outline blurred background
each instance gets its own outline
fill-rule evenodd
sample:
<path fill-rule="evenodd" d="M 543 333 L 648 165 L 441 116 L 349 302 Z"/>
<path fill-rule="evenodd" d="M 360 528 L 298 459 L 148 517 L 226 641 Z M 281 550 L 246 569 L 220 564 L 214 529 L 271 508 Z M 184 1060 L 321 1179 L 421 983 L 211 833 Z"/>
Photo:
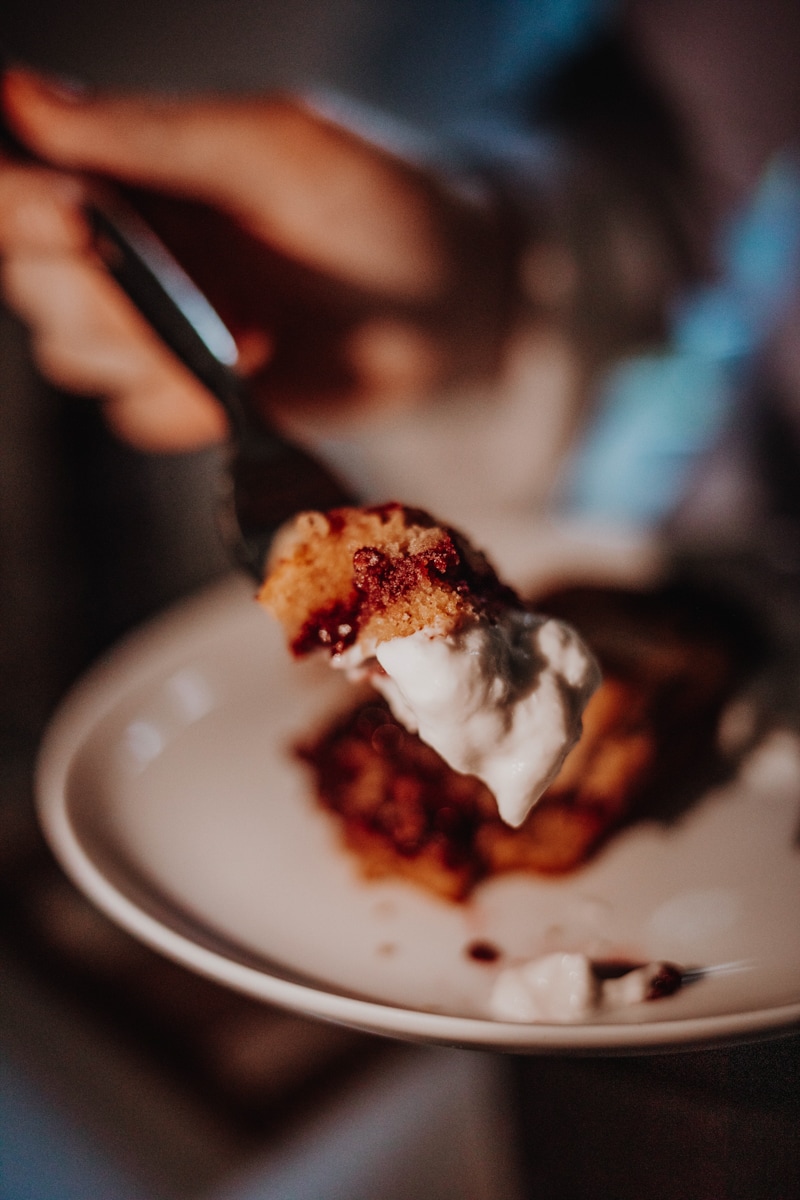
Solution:
<path fill-rule="evenodd" d="M 11 58 L 88 83 L 169 91 L 331 88 L 378 109 L 494 173 L 536 232 L 544 206 L 548 239 L 532 240 L 525 266 L 532 315 L 515 370 L 498 395 L 477 388 L 427 412 L 361 425 L 319 445 L 367 496 L 396 493 L 477 530 L 486 511 L 506 521 L 572 518 L 669 538 L 699 554 L 758 551 L 765 568 L 794 599 L 800 549 L 798 287 L 800 282 L 799 25 L 796 4 L 652 2 L 629 11 L 588 0 L 308 0 L 82 1 L 4 0 L 0 39 Z M 787 1198 L 800 1195 L 798 1041 L 635 1060 L 526 1060 L 408 1047 L 301 1020 L 234 996 L 152 955 L 96 914 L 53 865 L 33 818 L 31 774 L 40 732 L 70 683 L 125 631 L 229 570 L 214 527 L 218 451 L 145 457 L 113 440 L 90 402 L 58 394 L 38 378 L 16 319 L 0 316 L 0 1057 L 0 1196 L 5 1200 L 170 1200 L 174 1197 L 389 1198 L 648 1196 Z"/>

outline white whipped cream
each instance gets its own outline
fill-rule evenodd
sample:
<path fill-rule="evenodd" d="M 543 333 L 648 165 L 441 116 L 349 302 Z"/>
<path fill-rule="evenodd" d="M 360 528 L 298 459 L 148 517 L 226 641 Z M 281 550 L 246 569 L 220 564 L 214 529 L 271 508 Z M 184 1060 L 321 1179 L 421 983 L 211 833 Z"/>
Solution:
<path fill-rule="evenodd" d="M 518 827 L 557 774 L 568 752 L 580 736 L 582 711 L 601 679 L 595 660 L 574 631 L 564 623 L 521 610 L 508 609 L 496 623 L 478 619 L 456 633 L 443 635 L 429 628 L 367 647 L 356 645 L 332 661 L 358 675 L 373 657 L 386 673 L 372 672 L 370 681 L 385 696 L 398 720 L 433 748 L 454 770 L 479 777 L 493 791 L 501 818 L 511 826 Z"/>
<path fill-rule="evenodd" d="M 601 978 L 588 957 L 581 953 L 556 952 L 501 970 L 492 989 L 489 1005 L 491 1014 L 497 1020 L 522 1023 L 548 1022 L 557 1023 L 580 1022 L 603 1011 L 640 1003 L 676 991 L 680 985 L 681 973 L 671 964 L 655 962 L 634 968 L 617 978 Z"/>

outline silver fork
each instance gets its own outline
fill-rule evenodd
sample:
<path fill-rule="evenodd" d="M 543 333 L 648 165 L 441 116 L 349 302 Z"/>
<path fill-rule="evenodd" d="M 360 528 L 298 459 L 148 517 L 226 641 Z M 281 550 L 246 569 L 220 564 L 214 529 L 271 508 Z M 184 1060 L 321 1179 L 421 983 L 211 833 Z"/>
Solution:
<path fill-rule="evenodd" d="M 235 563 L 260 580 L 271 541 L 277 528 L 296 512 L 308 508 L 328 508 L 354 502 L 348 491 L 326 466 L 278 433 L 256 409 L 249 394 L 246 380 L 236 371 L 238 353 L 235 340 L 216 310 L 147 223 L 113 190 L 97 184 L 85 211 L 93 234 L 95 251 L 115 280 L 172 353 L 219 402 L 228 415 L 231 431 L 228 462 L 220 497 L 220 531 Z M 0 116 L 0 149 L 14 160 L 38 161 L 3 122 Z M 4 56 L 0 53 L 0 74 Z"/>
<path fill-rule="evenodd" d="M 245 379 L 235 371 L 238 354 L 235 340 L 218 313 L 149 226 L 121 199 L 101 193 L 86 207 L 96 251 L 115 280 L 166 345 L 226 410 L 231 428 L 230 453 L 220 504 L 220 530 L 236 564 L 260 580 L 274 532 L 290 517 L 303 509 L 325 509 L 353 502 L 351 494 L 325 465 L 277 432 L 255 408 Z"/>

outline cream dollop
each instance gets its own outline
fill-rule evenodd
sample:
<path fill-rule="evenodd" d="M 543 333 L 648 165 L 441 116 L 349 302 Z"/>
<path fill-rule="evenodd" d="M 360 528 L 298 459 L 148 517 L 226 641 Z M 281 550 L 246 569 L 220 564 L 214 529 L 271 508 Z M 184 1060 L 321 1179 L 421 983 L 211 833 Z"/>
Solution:
<path fill-rule="evenodd" d="M 593 962 L 584 953 L 556 952 L 506 968 L 499 973 L 492 989 L 489 1005 L 491 1016 L 498 1020 L 523 1023 L 569 1023 L 583 1021 L 599 1013 L 660 998 L 674 993 L 681 986 L 683 974 L 679 968 L 665 962 L 654 962 L 635 967 L 616 978 L 603 978 Z"/>
<path fill-rule="evenodd" d="M 340 657 L 338 665 L 359 672 L 373 656 L 383 670 L 371 673 L 372 684 L 386 697 L 397 719 L 435 749 L 454 770 L 479 777 L 494 794 L 502 820 L 518 827 L 561 768 L 564 758 L 580 736 L 582 711 L 600 681 L 600 671 L 593 657 L 570 625 L 523 610 L 509 609 L 496 621 L 476 620 L 451 635 L 428 629 L 366 647 L 355 646 Z"/>

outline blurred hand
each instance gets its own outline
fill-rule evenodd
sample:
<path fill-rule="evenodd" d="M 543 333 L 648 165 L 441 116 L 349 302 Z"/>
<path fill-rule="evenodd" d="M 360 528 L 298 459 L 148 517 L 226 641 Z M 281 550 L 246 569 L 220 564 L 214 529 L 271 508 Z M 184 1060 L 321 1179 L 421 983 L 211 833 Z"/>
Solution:
<path fill-rule="evenodd" d="M 507 262 L 503 231 L 485 202 L 291 98 L 181 101 L 74 94 L 26 72 L 12 71 L 3 82 L 6 119 L 25 143 L 55 170 L 0 162 L 0 250 L 5 301 L 29 324 L 40 369 L 59 387 L 104 398 L 108 420 L 121 435 L 140 447 L 165 450 L 203 445 L 225 435 L 225 419 L 215 402 L 167 352 L 96 260 L 80 209 L 92 173 L 121 183 L 226 317 L 239 343 L 243 370 L 252 377 L 255 394 L 277 420 L 291 426 L 364 407 L 402 403 L 456 379 L 491 370 L 499 355 Z"/>

